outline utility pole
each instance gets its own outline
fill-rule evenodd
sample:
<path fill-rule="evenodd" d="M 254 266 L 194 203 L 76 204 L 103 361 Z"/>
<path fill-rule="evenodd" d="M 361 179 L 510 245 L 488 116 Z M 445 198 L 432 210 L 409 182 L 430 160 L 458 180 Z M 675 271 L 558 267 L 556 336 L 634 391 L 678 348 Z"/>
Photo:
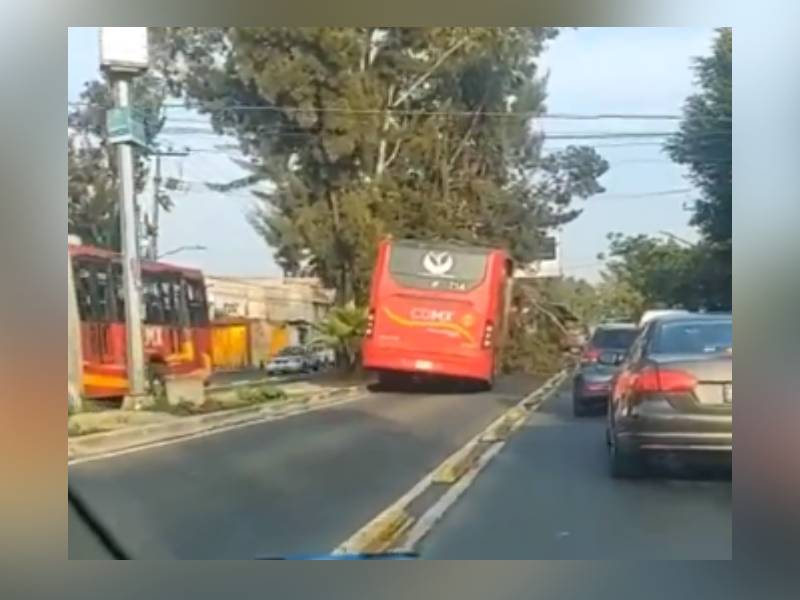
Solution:
<path fill-rule="evenodd" d="M 68 277 L 68 407 L 77 413 L 82 410 L 81 384 L 82 380 L 82 358 L 81 349 L 80 326 L 72 263 L 71 258 L 68 251 L 67 255 Z"/>
<path fill-rule="evenodd" d="M 154 261 L 158 259 L 158 239 L 159 231 L 160 199 L 162 178 L 161 165 L 161 157 L 184 157 L 189 155 L 189 151 L 161 151 L 157 149 L 150 154 L 155 157 L 155 173 L 153 183 L 153 194 L 151 214 L 152 222 L 148 223 L 148 234 L 147 257 Z"/>
<path fill-rule="evenodd" d="M 137 231 L 136 207 L 133 153 L 131 143 L 118 143 L 117 148 L 117 156 L 119 179 L 119 195 L 122 239 L 123 285 L 126 319 L 129 395 L 135 397 L 144 395 L 146 391 L 142 322 L 139 249 Z M 129 78 L 125 75 L 117 75 L 114 79 L 113 87 L 115 96 L 116 107 L 120 109 L 129 109 Z"/>
<path fill-rule="evenodd" d="M 109 141 L 117 147 L 117 159 L 119 182 L 120 219 L 122 239 L 122 267 L 127 346 L 127 368 L 129 392 L 128 400 L 134 403 L 146 393 L 146 385 L 142 323 L 141 285 L 138 230 L 134 175 L 133 144 L 146 145 L 143 122 L 130 105 L 130 82 L 134 76 L 146 70 L 149 62 L 148 51 L 148 32 L 146 27 L 101 27 L 100 32 L 100 44 L 101 66 L 107 71 L 113 87 L 115 106 L 109 113 L 107 127 Z"/>

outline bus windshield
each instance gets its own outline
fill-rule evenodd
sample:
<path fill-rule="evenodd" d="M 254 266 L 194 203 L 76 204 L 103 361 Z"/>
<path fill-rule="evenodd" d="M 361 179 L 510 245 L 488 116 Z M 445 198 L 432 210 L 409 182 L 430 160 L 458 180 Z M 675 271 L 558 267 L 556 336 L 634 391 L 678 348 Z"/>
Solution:
<path fill-rule="evenodd" d="M 478 286 L 484 279 L 490 250 L 481 248 L 438 246 L 427 246 L 419 244 L 395 244 L 391 249 L 388 267 L 389 273 L 399 286 L 412 288 L 434 290 L 463 292 L 471 290 Z"/>

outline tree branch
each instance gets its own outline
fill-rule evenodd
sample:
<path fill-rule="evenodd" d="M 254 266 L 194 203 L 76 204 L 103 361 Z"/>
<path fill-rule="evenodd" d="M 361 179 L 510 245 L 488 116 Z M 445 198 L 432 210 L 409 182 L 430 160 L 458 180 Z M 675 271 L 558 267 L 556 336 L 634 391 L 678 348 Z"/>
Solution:
<path fill-rule="evenodd" d="M 403 141 L 398 141 L 389 157 L 385 160 L 384 167 L 387 167 L 391 165 L 393 161 L 397 158 L 402 142 Z"/>
<path fill-rule="evenodd" d="M 400 95 L 389 107 L 393 108 L 399 105 L 403 102 L 442 65 L 451 55 L 468 41 L 469 37 L 464 37 L 443 53 L 428 70 L 415 80 L 407 90 Z"/>
<path fill-rule="evenodd" d="M 459 144 L 453 156 L 450 161 L 449 165 L 450 169 L 454 166 L 458 158 L 465 147 L 468 139 L 471 135 L 484 108 L 482 103 L 472 119 L 469 127 Z"/>

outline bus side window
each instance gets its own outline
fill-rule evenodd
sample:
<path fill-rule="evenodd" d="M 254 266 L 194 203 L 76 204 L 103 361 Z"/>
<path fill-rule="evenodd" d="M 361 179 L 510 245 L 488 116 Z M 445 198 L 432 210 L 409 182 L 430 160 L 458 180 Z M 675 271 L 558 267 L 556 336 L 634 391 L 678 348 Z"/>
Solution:
<path fill-rule="evenodd" d="M 145 321 L 150 324 L 164 324 L 164 311 L 161 300 L 159 290 L 159 282 L 145 275 L 143 278 L 143 292 L 145 304 Z"/>
<path fill-rule="evenodd" d="M 158 283 L 163 310 L 163 322 L 166 324 L 173 324 L 176 320 L 176 313 L 174 305 L 174 297 L 172 287 L 169 281 L 165 280 L 160 280 Z"/>
<path fill-rule="evenodd" d="M 118 263 L 112 263 L 112 294 L 115 313 L 113 316 L 115 321 L 120 322 L 124 322 L 126 318 L 124 296 L 123 282 L 122 265 Z"/>
<path fill-rule="evenodd" d="M 187 303 L 189 311 L 190 324 L 195 327 L 208 325 L 208 312 L 206 306 L 204 289 L 202 283 L 194 280 L 188 280 L 186 283 Z"/>
<path fill-rule="evenodd" d="M 80 321 L 88 321 L 93 319 L 93 307 L 91 285 L 91 272 L 88 266 L 76 262 L 75 269 L 76 290 Z"/>
<path fill-rule="evenodd" d="M 105 265 L 97 264 L 94 269 L 95 281 L 95 292 L 94 296 L 95 312 L 95 318 L 100 321 L 111 321 L 111 303 L 110 305 L 111 292 L 110 277 Z"/>

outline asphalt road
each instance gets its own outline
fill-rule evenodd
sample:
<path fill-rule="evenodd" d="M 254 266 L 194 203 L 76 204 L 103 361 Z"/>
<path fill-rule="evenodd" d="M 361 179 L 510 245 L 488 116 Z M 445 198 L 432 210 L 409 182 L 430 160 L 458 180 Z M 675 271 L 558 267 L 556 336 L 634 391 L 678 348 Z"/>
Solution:
<path fill-rule="evenodd" d="M 566 391 L 544 405 L 523 430 L 516 435 L 422 543 L 422 556 L 426 559 L 613 560 L 732 559 L 732 493 L 730 471 L 723 463 L 656 465 L 651 477 L 634 481 L 613 481 L 608 472 L 604 433 L 604 418 L 573 419 L 569 395 Z"/>
<path fill-rule="evenodd" d="M 494 392 L 477 394 L 381 393 L 343 406 L 100 461 L 80 464 L 69 468 L 70 486 L 79 491 L 86 503 L 129 553 L 137 558 L 240 559 L 295 556 L 329 552 L 414 485 L 422 477 L 536 385 L 529 379 L 502 380 Z M 76 558 L 76 549 L 71 535 L 70 556 Z"/>

